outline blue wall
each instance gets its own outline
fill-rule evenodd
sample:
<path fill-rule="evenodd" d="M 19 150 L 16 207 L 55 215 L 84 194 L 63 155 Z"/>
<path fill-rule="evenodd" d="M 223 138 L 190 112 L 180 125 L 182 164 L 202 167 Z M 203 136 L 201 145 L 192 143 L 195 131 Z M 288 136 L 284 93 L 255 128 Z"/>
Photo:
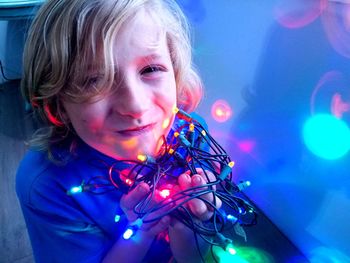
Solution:
<path fill-rule="evenodd" d="M 245 192 L 255 203 L 312 262 L 350 262 L 350 155 L 349 150 L 340 158 L 328 160 L 315 154 L 305 145 L 302 131 L 306 120 L 321 113 L 336 116 L 350 127 L 350 4 L 345 1 L 277 1 L 259 1 L 255 0 L 239 1 L 224 0 L 220 1 L 179 1 L 190 18 L 195 33 L 195 59 L 206 86 L 205 97 L 198 111 L 205 117 L 213 134 L 225 147 L 236 162 L 234 170 L 236 180 L 251 180 L 252 186 Z M 233 115 L 225 122 L 216 122 L 210 113 L 214 101 L 224 98 L 231 108 Z M 349 143 L 349 136 L 342 139 L 343 145 Z M 315 136 L 324 129 L 315 130 Z"/>

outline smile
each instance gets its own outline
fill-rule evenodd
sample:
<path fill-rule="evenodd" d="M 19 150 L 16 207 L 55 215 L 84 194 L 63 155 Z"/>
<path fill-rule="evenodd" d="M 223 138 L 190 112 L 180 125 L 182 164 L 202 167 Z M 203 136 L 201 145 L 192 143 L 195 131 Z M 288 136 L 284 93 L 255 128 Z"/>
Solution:
<path fill-rule="evenodd" d="M 128 129 L 116 131 L 117 134 L 127 137 L 138 136 L 151 131 L 154 129 L 155 125 L 156 124 L 150 124 L 143 126 L 135 127 Z"/>

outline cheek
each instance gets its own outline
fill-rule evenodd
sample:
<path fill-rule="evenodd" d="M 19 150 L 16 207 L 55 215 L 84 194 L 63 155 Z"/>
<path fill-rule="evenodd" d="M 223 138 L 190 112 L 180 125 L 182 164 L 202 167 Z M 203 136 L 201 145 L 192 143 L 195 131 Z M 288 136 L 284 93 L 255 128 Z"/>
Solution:
<path fill-rule="evenodd" d="M 97 133 L 101 128 L 103 124 L 103 122 L 102 117 L 101 119 L 102 114 L 99 110 L 94 107 L 83 105 L 70 105 L 66 107 L 66 110 L 73 126 L 76 131 L 78 135 L 92 133 Z"/>
<path fill-rule="evenodd" d="M 177 100 L 177 93 L 175 84 L 171 86 L 173 87 L 167 87 L 161 94 L 157 94 L 157 98 L 164 111 L 168 113 L 173 111 L 174 107 L 176 106 Z"/>

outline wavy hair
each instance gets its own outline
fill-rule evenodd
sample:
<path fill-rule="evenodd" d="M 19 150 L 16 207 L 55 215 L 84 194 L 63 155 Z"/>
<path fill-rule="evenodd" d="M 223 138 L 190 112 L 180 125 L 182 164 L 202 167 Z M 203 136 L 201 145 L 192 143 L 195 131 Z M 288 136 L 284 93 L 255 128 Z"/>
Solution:
<path fill-rule="evenodd" d="M 180 107 L 188 111 L 195 110 L 202 96 L 202 83 L 192 62 L 192 50 L 189 26 L 183 12 L 174 0 L 47 0 L 39 10 L 30 28 L 24 50 L 23 69 L 23 76 L 21 84 L 22 93 L 27 101 L 31 103 L 35 114 L 39 115 L 43 123 L 43 127 L 36 131 L 30 144 L 41 149 L 49 149 L 51 145 L 62 141 L 75 133 L 67 118 L 62 105 L 63 99 L 79 103 L 85 101 L 97 100 L 111 89 L 114 81 L 113 52 L 112 46 L 120 30 L 141 8 L 145 8 L 152 17 L 161 23 L 166 33 L 170 54 L 172 60 L 177 88 L 177 98 Z M 99 87 L 93 90 L 86 90 L 86 76 L 92 67 L 97 67 L 104 72 L 102 83 Z"/>

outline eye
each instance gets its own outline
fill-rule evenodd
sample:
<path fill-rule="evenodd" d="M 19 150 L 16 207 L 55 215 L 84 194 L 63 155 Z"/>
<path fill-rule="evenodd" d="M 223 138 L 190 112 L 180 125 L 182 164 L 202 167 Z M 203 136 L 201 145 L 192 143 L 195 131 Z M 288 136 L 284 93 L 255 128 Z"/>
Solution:
<path fill-rule="evenodd" d="M 163 72 L 167 71 L 163 66 L 157 65 L 149 65 L 145 67 L 140 71 L 140 72 L 141 75 L 145 75 L 154 73 L 159 72 Z"/>
<path fill-rule="evenodd" d="M 92 87 L 96 87 L 98 85 L 102 78 L 102 76 L 92 76 L 88 78 L 87 78 L 85 82 L 85 85 L 83 86 Z"/>

